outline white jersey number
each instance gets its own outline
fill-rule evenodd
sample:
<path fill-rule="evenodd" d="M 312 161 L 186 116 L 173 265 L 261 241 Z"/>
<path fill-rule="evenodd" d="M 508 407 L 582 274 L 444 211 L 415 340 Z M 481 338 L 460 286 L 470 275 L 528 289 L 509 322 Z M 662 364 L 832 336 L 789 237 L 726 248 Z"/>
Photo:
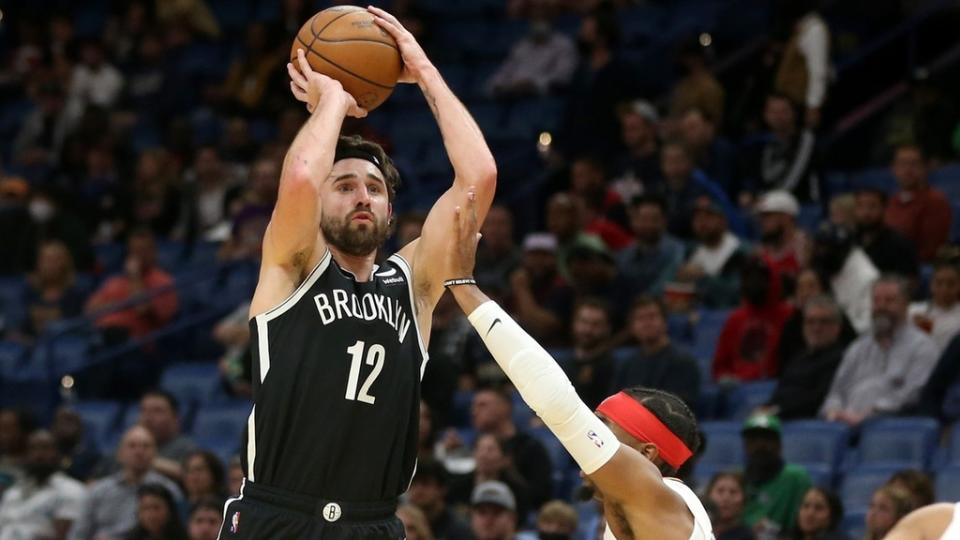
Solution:
<path fill-rule="evenodd" d="M 385 348 L 379 344 L 373 344 L 367 349 L 365 364 L 374 367 L 360 388 L 358 396 L 357 389 L 361 365 L 364 356 L 365 342 L 358 340 L 355 344 L 347 349 L 352 358 L 351 366 L 345 396 L 346 400 L 351 400 L 374 404 L 376 397 L 369 394 L 370 388 L 382 371 L 385 355 Z"/>

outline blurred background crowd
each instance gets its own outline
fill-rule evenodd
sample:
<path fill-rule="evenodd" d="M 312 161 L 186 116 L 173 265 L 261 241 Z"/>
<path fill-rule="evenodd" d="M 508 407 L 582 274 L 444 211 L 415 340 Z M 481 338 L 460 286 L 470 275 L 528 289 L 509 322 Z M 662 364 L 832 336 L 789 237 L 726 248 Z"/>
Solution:
<path fill-rule="evenodd" d="M 639 385 L 676 392 L 696 411 L 706 444 L 681 474 L 708 503 L 718 539 L 880 538 L 908 511 L 936 500 L 960 500 L 960 436 L 951 429 L 960 414 L 960 156 L 959 7 L 955 1 L 915 0 L 381 0 L 414 33 L 482 127 L 499 165 L 498 195 L 481 233 L 476 278 L 562 365 L 589 406 L 623 387 Z M 258 276 L 260 240 L 275 201 L 283 154 L 308 114 L 290 95 L 283 66 L 299 25 L 330 2 L 299 0 L 0 0 L 0 429 L 0 539 L 216 539 L 224 498 L 236 494 L 243 472 L 237 456 L 250 403 L 248 303 Z M 400 511 L 409 539 L 595 539 L 604 521 L 566 452 L 515 394 L 451 298 L 443 298 L 435 311 L 420 419 L 420 464 Z M 377 111 L 344 127 L 384 145 L 401 171 L 396 230 L 384 255 L 417 237 L 430 207 L 452 178 L 434 120 L 416 86 L 403 86 Z"/>

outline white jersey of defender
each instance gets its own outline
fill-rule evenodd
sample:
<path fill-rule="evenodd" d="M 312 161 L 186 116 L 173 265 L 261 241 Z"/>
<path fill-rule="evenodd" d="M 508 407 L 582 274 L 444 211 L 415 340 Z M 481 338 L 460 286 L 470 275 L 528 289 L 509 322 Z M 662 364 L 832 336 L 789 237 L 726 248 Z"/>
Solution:
<path fill-rule="evenodd" d="M 712 530 L 712 524 L 706 511 L 696 494 L 680 480 L 672 478 L 664 478 L 663 480 L 666 486 L 670 488 L 682 498 L 689 509 L 694 518 L 694 528 L 688 540 L 714 540 L 714 536 Z M 604 540 L 617 540 L 608 525 L 604 535 Z M 944 535 L 944 539 L 949 538 Z"/>
<path fill-rule="evenodd" d="M 960 539 L 960 502 L 955 504 L 953 518 L 941 537 L 941 540 L 956 540 Z"/>

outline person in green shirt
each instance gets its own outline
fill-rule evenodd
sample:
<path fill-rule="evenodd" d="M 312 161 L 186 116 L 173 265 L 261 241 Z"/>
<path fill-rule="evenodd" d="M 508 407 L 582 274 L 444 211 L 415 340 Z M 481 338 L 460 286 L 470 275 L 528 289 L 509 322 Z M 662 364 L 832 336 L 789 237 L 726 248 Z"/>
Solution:
<path fill-rule="evenodd" d="M 808 474 L 803 467 L 785 462 L 782 455 L 781 432 L 781 422 L 776 416 L 765 414 L 755 414 L 747 419 L 742 430 L 745 457 L 746 461 L 744 474 L 747 501 L 744 514 L 744 521 L 755 530 L 758 540 L 773 538 L 792 527 L 796 522 L 797 513 L 804 495 L 812 483 Z"/>

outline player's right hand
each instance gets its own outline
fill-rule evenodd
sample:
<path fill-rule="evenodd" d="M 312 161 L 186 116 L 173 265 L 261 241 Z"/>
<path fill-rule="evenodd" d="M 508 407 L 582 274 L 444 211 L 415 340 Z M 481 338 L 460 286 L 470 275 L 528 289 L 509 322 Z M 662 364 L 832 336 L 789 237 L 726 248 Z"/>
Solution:
<path fill-rule="evenodd" d="M 344 90 L 340 82 L 313 70 L 307 61 L 303 49 L 297 49 L 297 65 L 291 62 L 287 64 L 288 73 L 291 79 L 291 91 L 296 99 L 306 104 L 307 109 L 310 113 L 314 112 L 322 99 L 339 99 L 338 103 L 344 105 L 344 115 L 363 119 L 367 115 L 367 111 L 359 106 L 353 96 Z"/>

